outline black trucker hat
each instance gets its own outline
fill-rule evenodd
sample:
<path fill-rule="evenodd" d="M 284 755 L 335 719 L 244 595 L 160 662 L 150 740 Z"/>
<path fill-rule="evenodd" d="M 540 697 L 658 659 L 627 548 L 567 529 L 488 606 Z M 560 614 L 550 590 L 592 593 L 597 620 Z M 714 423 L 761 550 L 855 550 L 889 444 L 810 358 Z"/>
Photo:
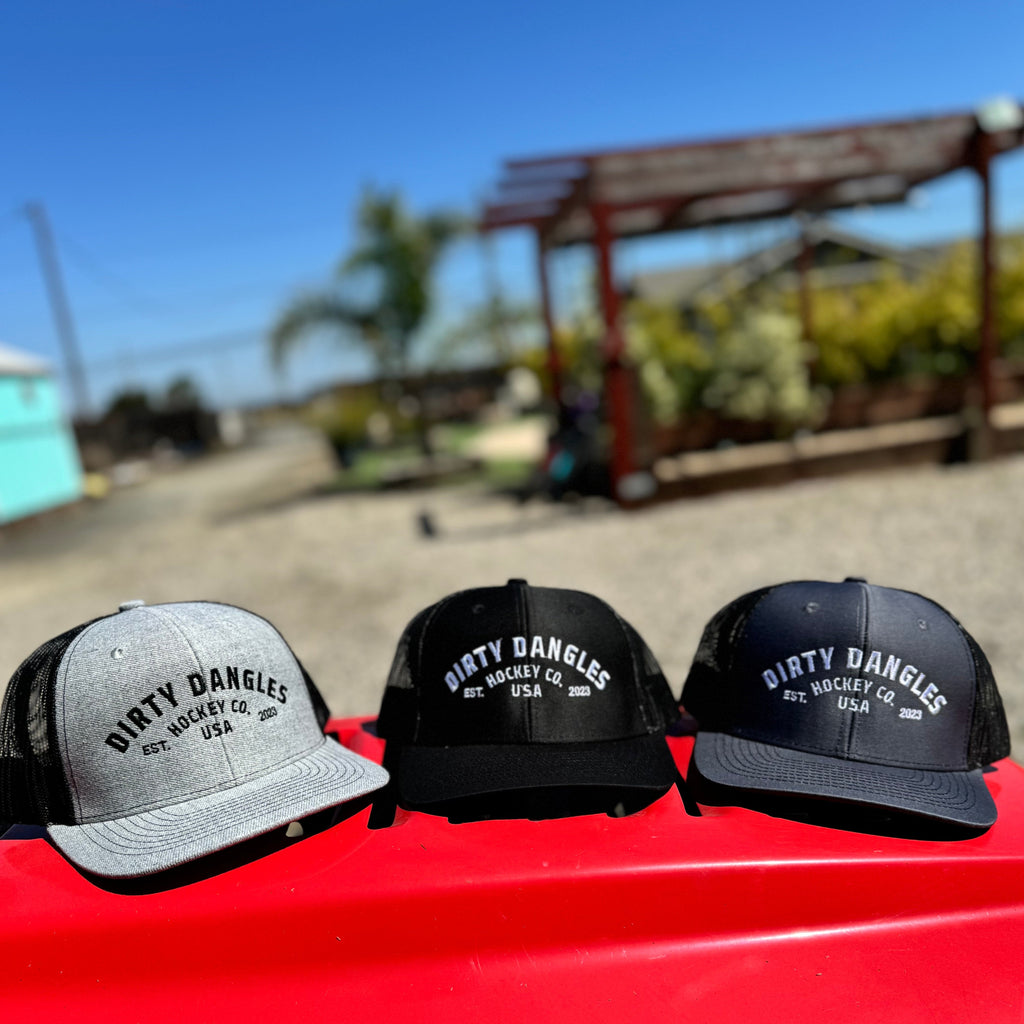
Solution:
<path fill-rule="evenodd" d="M 31 654 L 11 677 L 0 714 L 0 817 L 17 823 L 46 825 L 55 844 L 76 864 L 101 876 L 128 877 L 152 873 L 192 860 L 384 786 L 389 778 L 382 767 L 348 750 L 323 733 L 328 711 L 315 686 L 275 627 L 260 617 L 233 606 L 204 602 L 155 605 L 127 601 L 120 611 L 65 632 Z"/>
<path fill-rule="evenodd" d="M 806 795 L 901 811 L 966 826 L 987 827 L 996 820 L 996 808 L 982 777 L 982 767 L 1009 754 L 1008 727 L 990 665 L 976 642 L 946 609 L 915 593 L 870 584 L 852 576 L 841 583 L 810 581 L 791 582 L 750 592 L 722 609 L 706 627 L 682 694 L 683 705 L 700 723 L 691 763 L 702 777 L 720 785 L 764 793 Z"/>
<path fill-rule="evenodd" d="M 675 782 L 677 772 L 665 739 L 666 727 L 678 717 L 678 709 L 657 662 L 637 632 L 604 601 L 580 591 L 529 586 L 524 580 L 510 580 L 506 586 L 467 590 L 450 595 L 415 616 L 400 639 L 382 703 L 377 731 L 387 740 L 387 763 L 396 781 L 398 803 L 418 808 L 468 797 L 556 787 L 603 787 L 664 792 Z"/>

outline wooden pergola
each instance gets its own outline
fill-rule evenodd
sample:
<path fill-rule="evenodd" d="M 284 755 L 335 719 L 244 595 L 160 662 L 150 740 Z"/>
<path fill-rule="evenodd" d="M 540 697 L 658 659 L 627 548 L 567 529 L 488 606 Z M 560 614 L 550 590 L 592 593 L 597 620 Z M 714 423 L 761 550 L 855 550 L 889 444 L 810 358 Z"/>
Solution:
<path fill-rule="evenodd" d="M 482 231 L 524 226 L 535 231 L 540 296 L 548 343 L 548 364 L 554 398 L 560 401 L 562 372 L 555 337 L 545 254 L 556 248 L 587 243 L 595 251 L 605 335 L 603 351 L 606 404 L 613 431 L 611 472 L 619 494 L 635 469 L 634 420 L 620 321 L 620 298 L 614 282 L 613 241 L 698 228 L 904 201 L 912 189 L 961 168 L 972 168 L 980 182 L 981 313 L 978 370 L 985 419 L 994 403 L 992 364 L 997 350 L 993 304 L 995 264 L 990 166 L 995 156 L 1024 145 L 1024 115 L 1015 101 L 999 101 L 973 112 L 705 141 L 507 160 L 493 201 L 486 205 L 481 222 Z M 802 273 L 801 306 L 805 333 L 810 337 L 810 293 Z"/>

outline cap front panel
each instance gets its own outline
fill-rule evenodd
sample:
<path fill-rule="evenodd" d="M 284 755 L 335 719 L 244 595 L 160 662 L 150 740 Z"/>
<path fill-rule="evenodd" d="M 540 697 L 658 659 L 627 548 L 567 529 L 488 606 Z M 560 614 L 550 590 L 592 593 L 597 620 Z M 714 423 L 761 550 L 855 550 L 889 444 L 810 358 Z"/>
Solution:
<path fill-rule="evenodd" d="M 77 638 L 64 659 L 57 682 L 59 741 L 78 821 L 98 821 L 172 804 L 233 785 L 271 770 L 310 749 L 321 740 L 300 669 L 283 640 L 268 623 L 242 610 L 218 604 L 196 603 L 133 608 L 96 623 Z"/>
<path fill-rule="evenodd" d="M 857 673 L 887 714 L 866 714 L 862 710 L 855 715 L 849 755 L 861 760 L 936 769 L 963 769 L 967 762 L 967 747 L 975 696 L 975 666 L 960 628 L 942 608 L 915 594 L 873 586 L 868 591 L 868 626 L 866 642 L 861 652 L 847 652 L 846 661 L 856 663 Z"/>
<path fill-rule="evenodd" d="M 754 608 L 738 642 L 730 675 L 731 707 L 723 711 L 726 732 L 791 749 L 882 764 L 941 770 L 964 769 L 973 674 L 964 642 L 948 616 L 930 602 L 911 594 L 857 583 L 798 582 L 778 587 Z"/>
<path fill-rule="evenodd" d="M 424 631 L 420 662 L 420 726 L 415 742 L 426 745 L 548 743 L 611 740 L 646 733 L 637 698 L 632 651 L 612 610 L 589 595 L 567 590 L 510 585 L 461 593 L 448 600 Z"/>

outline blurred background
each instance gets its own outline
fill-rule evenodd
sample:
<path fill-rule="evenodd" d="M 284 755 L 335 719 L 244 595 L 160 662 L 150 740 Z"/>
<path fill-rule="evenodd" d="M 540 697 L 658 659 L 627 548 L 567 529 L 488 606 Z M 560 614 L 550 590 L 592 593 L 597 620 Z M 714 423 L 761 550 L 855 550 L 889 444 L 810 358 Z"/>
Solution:
<path fill-rule="evenodd" d="M 518 578 L 600 594 L 644 634 L 678 693 L 706 619 L 741 592 L 785 579 L 857 576 L 930 595 L 960 618 L 989 655 L 1009 709 L 1018 754 L 1024 741 L 1021 508 L 1024 488 L 1024 138 L 1017 51 L 1024 9 L 990 0 L 955 9 L 914 1 L 832 10 L 801 3 L 636 4 L 269 4 L 58 1 L 0 9 L 3 163 L 0 167 L 0 679 L 43 641 L 126 600 L 226 600 L 264 614 L 288 637 L 338 714 L 374 713 L 400 631 L 416 612 L 452 590 Z"/>

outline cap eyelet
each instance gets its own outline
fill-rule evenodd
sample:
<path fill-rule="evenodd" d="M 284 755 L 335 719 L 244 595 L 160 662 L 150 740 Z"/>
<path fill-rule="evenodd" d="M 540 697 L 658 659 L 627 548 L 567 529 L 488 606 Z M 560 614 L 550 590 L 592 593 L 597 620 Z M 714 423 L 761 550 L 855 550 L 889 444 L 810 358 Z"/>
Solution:
<path fill-rule="evenodd" d="M 813 602 L 808 602 L 805 606 L 805 612 L 809 614 L 813 614 L 817 612 L 820 607 L 819 603 L 811 601 Z"/>
<path fill-rule="evenodd" d="M 927 630 L 928 626 L 927 621 L 919 618 L 918 623 L 919 629 L 923 630 Z"/>
<path fill-rule="evenodd" d="M 112 659 L 117 660 L 121 660 L 124 656 L 124 652 L 122 648 L 116 648 L 112 650 L 111 655 Z"/>
<path fill-rule="evenodd" d="M 485 610 L 485 606 L 482 604 L 476 604 L 472 606 L 472 612 L 474 615 L 481 614 Z"/>

